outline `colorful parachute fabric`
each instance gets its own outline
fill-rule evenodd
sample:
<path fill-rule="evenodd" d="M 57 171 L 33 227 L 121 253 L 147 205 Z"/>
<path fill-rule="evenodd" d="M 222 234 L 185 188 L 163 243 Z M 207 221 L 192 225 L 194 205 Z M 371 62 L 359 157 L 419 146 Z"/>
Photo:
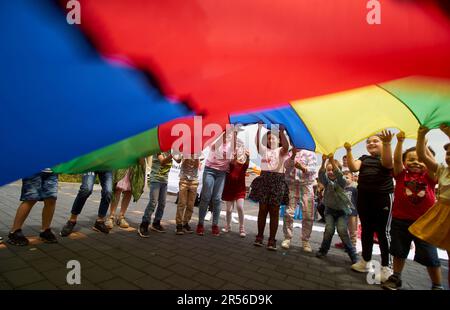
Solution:
<path fill-rule="evenodd" d="M 443 123 L 450 125 L 450 80 L 444 80 L 416 77 L 412 77 L 381 84 L 309 99 L 294 101 L 285 107 L 252 114 L 236 115 L 231 116 L 231 122 L 246 124 L 262 121 L 268 124 L 284 124 L 295 146 L 325 154 L 334 152 L 346 142 L 354 144 L 375 133 L 385 128 L 397 128 L 403 130 L 408 138 L 416 138 L 417 129 L 421 124 L 431 128 L 436 128 Z"/>
<path fill-rule="evenodd" d="M 366 20 L 368 1 L 342 0 L 298 0 L 294 1 L 248 0 L 232 1 L 226 0 L 166 1 L 116 0 L 81 0 L 82 16 L 82 27 L 103 54 L 126 57 L 137 67 L 155 74 L 167 95 L 189 100 L 195 112 L 204 115 L 231 114 L 277 107 L 293 100 L 319 96 L 376 84 L 415 75 L 450 78 L 450 19 L 437 4 L 439 0 L 381 1 L 381 25 L 369 25 Z"/>
<path fill-rule="evenodd" d="M 110 59 L 123 59 L 130 65 L 155 77 L 159 89 L 152 87 L 141 71 L 111 65 L 99 56 L 78 32 L 78 28 L 67 24 L 62 9 L 49 1 L 19 0 L 1 2 L 0 18 L 1 34 L 0 57 L 4 78 L 0 84 L 0 99 L 7 109 L 1 119 L 3 154 L 1 184 L 54 165 L 57 172 L 77 173 L 91 170 L 124 168 L 140 157 L 170 148 L 177 138 L 172 132 L 174 123 L 191 129 L 193 144 L 206 142 L 208 135 L 196 136 L 191 115 L 185 107 L 167 100 L 167 96 L 187 101 L 195 114 L 204 116 L 204 125 L 218 123 L 222 129 L 227 122 L 247 124 L 261 120 L 269 124 L 282 123 L 286 126 L 295 146 L 324 153 L 332 152 L 347 140 L 355 143 L 384 127 L 399 127 L 412 138 L 419 123 L 435 127 L 444 122 L 449 123 L 450 35 L 450 19 L 435 5 L 439 0 L 419 1 L 382 1 L 382 24 L 369 26 L 366 21 L 367 10 L 364 2 L 351 0 L 281 1 L 261 0 L 219 1 L 199 0 L 195 1 L 81 0 L 81 28 L 101 54 Z"/>
<path fill-rule="evenodd" d="M 2 76 L 0 84 L 0 101 L 3 109 L 0 115 L 0 139 L 2 147 L 0 166 L 0 185 L 25 177 L 57 164 L 153 128 L 163 122 L 191 114 L 185 106 L 170 102 L 149 84 L 144 74 L 135 70 L 121 66 L 112 65 L 100 57 L 75 26 L 67 24 L 64 10 L 51 1 L 34 1 L 16 0 L 0 2 L 0 42 L 0 64 Z"/>
<path fill-rule="evenodd" d="M 236 114 L 229 117 L 230 123 L 251 124 L 261 121 L 268 125 L 275 124 L 284 124 L 295 147 L 326 154 L 334 152 L 346 142 L 356 143 L 384 128 L 397 128 L 403 130 L 409 138 L 416 138 L 417 128 L 421 125 L 425 125 L 430 128 L 436 128 L 443 123 L 450 125 L 450 80 L 414 77 L 390 82 L 325 96 L 310 99 L 295 101 L 278 108 L 265 110 L 255 113 Z M 142 154 L 169 150 L 178 136 L 171 135 L 173 126 L 182 123 L 194 132 L 193 117 L 166 123 L 142 135 L 152 143 L 143 143 L 139 136 L 124 140 L 110 147 L 105 148 L 56 167 L 56 171 L 72 173 L 88 171 L 93 169 L 116 168 L 125 166 L 129 162 L 134 162 Z M 228 120 L 214 119 L 225 126 Z M 205 119 L 204 125 L 213 121 L 212 119 Z M 205 137 L 199 142 L 204 142 L 210 137 Z"/>

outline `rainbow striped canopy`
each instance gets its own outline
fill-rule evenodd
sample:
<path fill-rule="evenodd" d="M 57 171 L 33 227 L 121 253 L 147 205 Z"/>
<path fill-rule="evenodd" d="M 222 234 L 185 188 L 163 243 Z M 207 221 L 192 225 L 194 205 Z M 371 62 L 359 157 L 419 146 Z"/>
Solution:
<path fill-rule="evenodd" d="M 233 124 L 250 124 L 262 121 L 267 124 L 284 124 L 295 147 L 326 154 L 334 152 L 346 142 L 354 144 L 375 133 L 385 128 L 397 128 L 405 131 L 407 137 L 412 138 L 416 137 L 418 126 L 424 125 L 430 128 L 436 128 L 443 123 L 450 124 L 450 82 L 445 80 L 417 77 L 413 77 L 314 98 L 294 101 L 277 108 L 264 110 L 257 113 L 231 114 L 228 121 Z M 128 166 L 135 162 L 138 158 L 146 155 L 169 150 L 176 137 L 169 135 L 173 125 L 179 121 L 167 123 L 146 132 L 55 167 L 56 172 L 75 173 L 96 170 L 110 169 Z M 190 118 L 186 123 L 192 125 Z"/>
<path fill-rule="evenodd" d="M 281 123 L 285 125 L 295 146 L 324 153 L 332 152 L 346 141 L 354 143 L 383 128 L 397 126 L 413 138 L 419 124 L 434 128 L 444 122 L 450 125 L 450 21 L 446 1 L 382 1 L 382 18 L 380 26 L 366 23 L 367 8 L 365 1 L 305 0 L 180 1 L 104 0 L 81 0 L 81 24 L 79 28 L 67 24 L 64 10 L 67 0 L 61 0 L 59 8 L 49 1 L 17 0 L 0 2 L 0 25 L 2 29 L 0 51 L 2 70 L 0 101 L 7 108 L 0 118 L 2 151 L 0 185 L 53 165 L 56 172 L 74 173 L 127 167 L 140 157 L 169 149 L 176 138 L 170 134 L 173 124 L 182 123 L 193 126 L 192 115 L 203 115 L 203 124 L 253 123 L 261 120 L 268 124 Z M 128 66 L 110 63 L 104 59 L 122 59 Z M 173 102 L 187 102 L 189 108 Z M 91 46 L 81 33 L 90 39 Z"/>

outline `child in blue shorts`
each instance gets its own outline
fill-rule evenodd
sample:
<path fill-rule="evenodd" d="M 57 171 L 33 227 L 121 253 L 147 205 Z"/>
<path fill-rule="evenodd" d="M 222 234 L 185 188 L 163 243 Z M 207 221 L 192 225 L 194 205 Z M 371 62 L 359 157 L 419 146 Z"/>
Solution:
<path fill-rule="evenodd" d="M 49 169 L 45 169 L 39 173 L 26 178 L 22 179 L 22 187 L 20 200 L 22 201 L 16 213 L 12 229 L 8 236 L 8 243 L 14 245 L 25 246 L 29 244 L 29 240 L 22 234 L 22 227 L 32 208 L 38 201 L 44 201 L 44 207 L 42 213 L 42 230 L 39 236 L 41 240 L 47 243 L 56 243 L 57 240 L 50 228 L 55 208 L 57 196 L 58 184 L 58 175 L 54 173 Z"/>

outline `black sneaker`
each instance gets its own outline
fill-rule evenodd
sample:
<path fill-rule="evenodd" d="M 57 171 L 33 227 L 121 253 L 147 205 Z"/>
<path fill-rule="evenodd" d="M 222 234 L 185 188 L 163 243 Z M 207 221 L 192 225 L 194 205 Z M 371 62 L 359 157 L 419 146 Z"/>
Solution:
<path fill-rule="evenodd" d="M 441 285 L 434 285 L 434 283 L 431 289 L 432 290 L 444 290 L 444 287 Z"/>
<path fill-rule="evenodd" d="M 14 232 L 8 234 L 8 238 L 7 242 L 12 245 L 23 246 L 25 246 L 29 244 L 29 240 L 24 236 L 21 229 L 19 229 Z"/>
<path fill-rule="evenodd" d="M 72 232 L 74 227 L 76 224 L 76 222 L 68 221 L 64 226 L 61 231 L 60 234 L 60 236 L 65 237 L 69 236 Z"/>
<path fill-rule="evenodd" d="M 166 232 L 163 226 L 159 223 L 153 223 L 150 227 L 151 230 L 161 233 L 165 233 Z"/>
<path fill-rule="evenodd" d="M 93 229 L 94 231 L 101 232 L 105 234 L 107 234 L 109 233 L 109 229 L 106 226 L 104 221 L 99 221 L 97 219 L 93 227 Z"/>
<path fill-rule="evenodd" d="M 142 222 L 139 227 L 138 229 L 138 233 L 141 237 L 148 238 L 149 236 L 148 225 L 149 227 L 149 222 Z"/>
<path fill-rule="evenodd" d="M 55 235 L 53 233 L 50 228 L 40 233 L 39 238 L 46 243 L 56 243 L 58 242 Z"/>
<path fill-rule="evenodd" d="M 402 285 L 402 281 L 397 276 L 393 275 L 391 275 L 388 279 L 388 280 L 381 284 L 381 287 L 386 290 L 396 290 L 400 289 Z"/>
<path fill-rule="evenodd" d="M 182 227 L 184 232 L 188 234 L 190 234 L 194 232 L 188 223 L 184 224 Z"/>
<path fill-rule="evenodd" d="M 320 259 L 324 258 L 326 255 L 326 254 L 320 251 L 318 251 L 315 256 Z"/>
<path fill-rule="evenodd" d="M 176 227 L 176 235 L 183 235 L 184 233 L 183 227 L 182 224 L 177 224 Z"/>

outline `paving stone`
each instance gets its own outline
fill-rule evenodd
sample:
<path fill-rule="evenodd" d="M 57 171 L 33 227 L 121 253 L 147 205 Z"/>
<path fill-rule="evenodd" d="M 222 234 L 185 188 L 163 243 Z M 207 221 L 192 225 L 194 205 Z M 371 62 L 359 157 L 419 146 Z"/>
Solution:
<path fill-rule="evenodd" d="M 113 278 L 115 279 L 108 280 L 104 282 L 98 284 L 99 287 L 103 289 L 112 290 L 134 290 L 138 289 L 138 287 L 125 280 L 122 278 Z"/>
<path fill-rule="evenodd" d="M 144 260 L 137 257 L 131 256 L 132 257 L 128 257 L 121 260 L 121 262 L 130 266 L 138 269 L 147 265 L 148 265 L 148 262 Z"/>
<path fill-rule="evenodd" d="M 3 259 L 1 259 L 0 264 L 0 273 L 3 273 L 14 270 L 21 269 L 28 267 L 30 267 L 29 263 L 26 262 L 20 258 L 16 256 L 14 257 Z"/>
<path fill-rule="evenodd" d="M 81 279 L 85 278 L 89 280 L 91 282 L 95 284 L 98 284 L 99 282 L 103 282 L 110 279 L 114 277 L 113 273 L 102 268 L 97 266 L 86 269 L 82 269 L 81 272 Z"/>
<path fill-rule="evenodd" d="M 140 278 L 146 275 L 146 274 L 134 268 L 127 266 L 123 266 L 116 269 L 111 270 L 111 272 L 125 280 L 132 281 L 136 279 Z"/>
<path fill-rule="evenodd" d="M 8 272 L 2 274 L 3 277 L 14 287 L 18 287 L 44 280 L 43 276 L 38 272 L 35 270 L 31 268 L 23 268 L 25 269 L 21 269 Z"/>
<path fill-rule="evenodd" d="M 25 290 L 57 290 L 58 288 L 50 282 L 48 281 L 42 281 L 19 287 L 16 289 Z"/>
<path fill-rule="evenodd" d="M 197 286 L 199 285 L 199 283 L 190 279 L 174 274 L 163 280 L 167 283 L 169 284 L 175 288 L 184 290 L 193 289 Z"/>
<path fill-rule="evenodd" d="M 242 277 L 237 274 L 228 272 L 223 270 L 216 275 L 217 277 L 230 282 L 240 285 L 248 280 L 248 278 Z"/>
<path fill-rule="evenodd" d="M 205 285 L 211 289 L 218 289 L 222 287 L 225 283 L 225 281 L 217 277 L 211 276 L 207 274 L 203 273 L 197 273 L 194 278 L 196 282 L 197 280 L 201 285 Z"/>
<path fill-rule="evenodd" d="M 66 268 L 66 265 L 56 260 L 51 257 L 45 257 L 47 258 L 43 258 L 36 260 L 30 261 L 30 265 L 35 269 L 38 271 L 42 272 L 46 272 L 46 271 L 55 269 L 60 268 Z"/>
<path fill-rule="evenodd" d="M 148 265 L 141 268 L 141 271 L 155 278 L 160 280 L 166 278 L 171 275 L 173 274 L 173 272 L 155 265 Z"/>
<path fill-rule="evenodd" d="M 134 281 L 133 282 L 135 285 L 142 289 L 151 290 L 165 290 L 170 288 L 170 285 L 155 278 L 153 278 L 149 276 L 146 276 L 141 278 Z"/>

